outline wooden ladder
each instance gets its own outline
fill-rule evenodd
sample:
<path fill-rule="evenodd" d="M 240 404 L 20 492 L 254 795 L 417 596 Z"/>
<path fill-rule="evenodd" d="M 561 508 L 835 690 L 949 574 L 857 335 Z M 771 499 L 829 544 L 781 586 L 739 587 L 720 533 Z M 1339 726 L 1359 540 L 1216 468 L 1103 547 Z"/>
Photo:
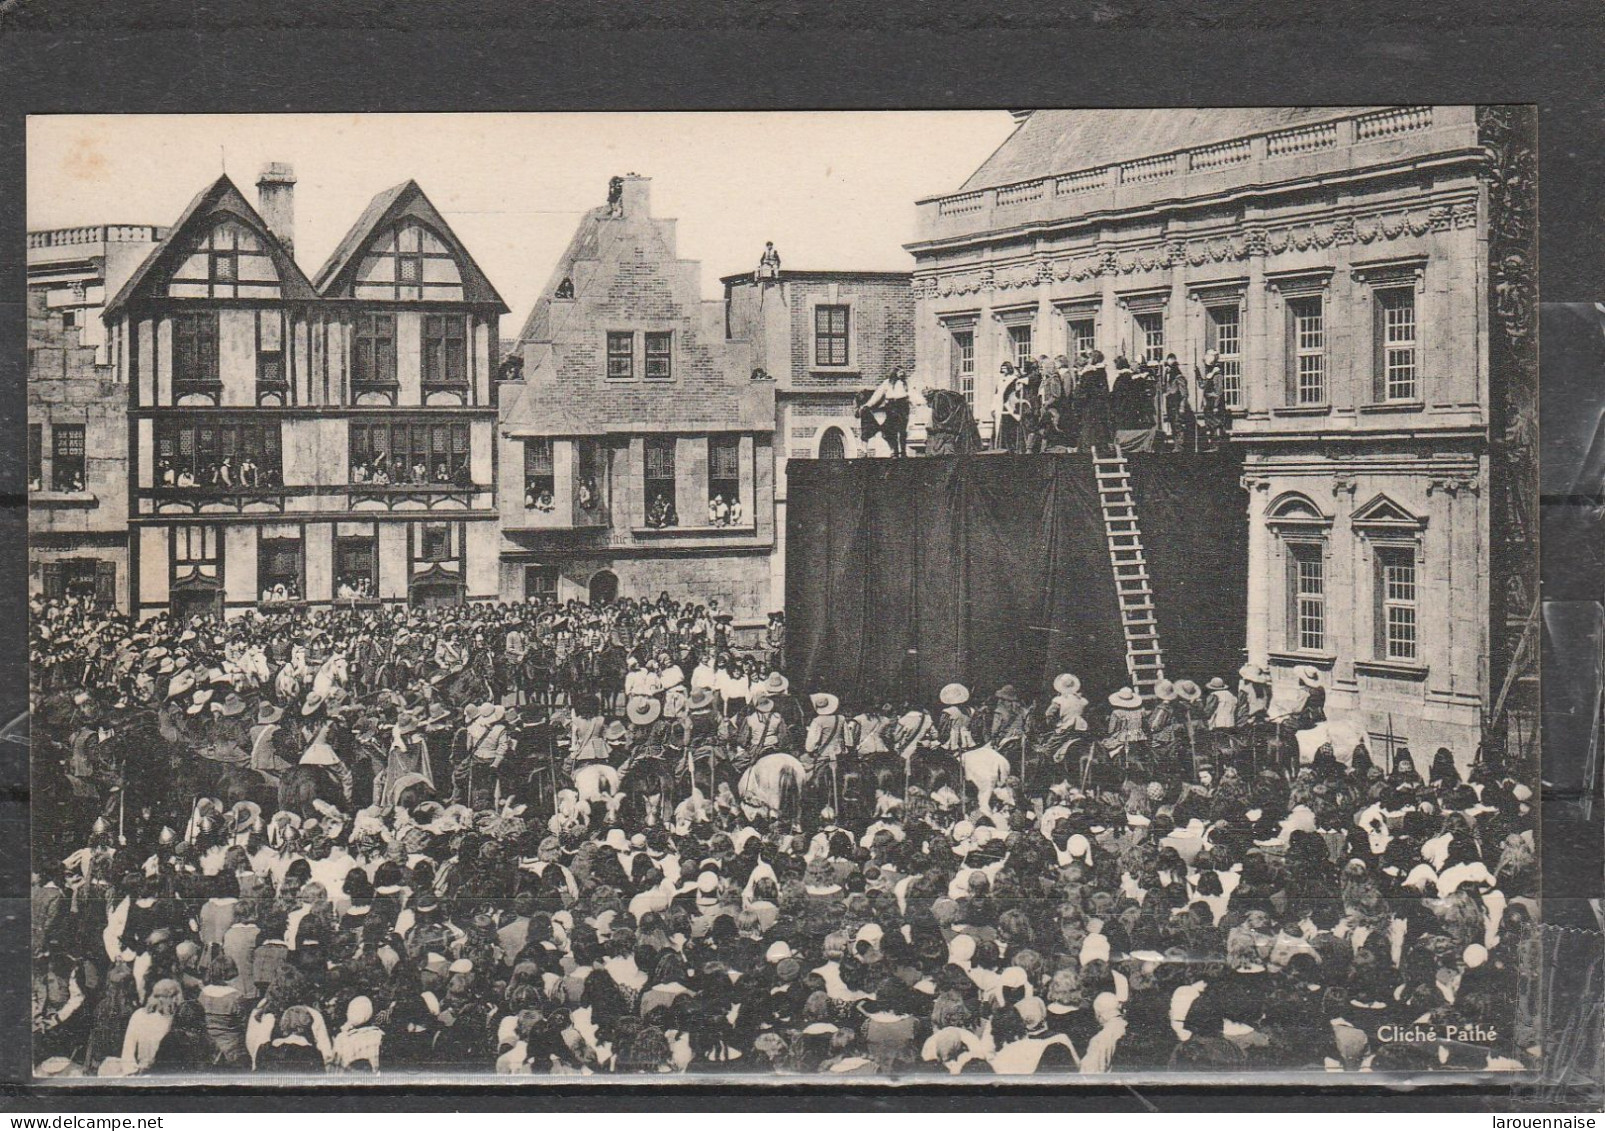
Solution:
<path fill-rule="evenodd" d="M 1117 445 L 1109 455 L 1094 451 L 1094 469 L 1106 533 L 1107 545 L 1116 588 L 1125 642 L 1126 664 L 1134 689 L 1146 696 L 1164 676 L 1164 664 L 1151 585 L 1126 458 Z"/>

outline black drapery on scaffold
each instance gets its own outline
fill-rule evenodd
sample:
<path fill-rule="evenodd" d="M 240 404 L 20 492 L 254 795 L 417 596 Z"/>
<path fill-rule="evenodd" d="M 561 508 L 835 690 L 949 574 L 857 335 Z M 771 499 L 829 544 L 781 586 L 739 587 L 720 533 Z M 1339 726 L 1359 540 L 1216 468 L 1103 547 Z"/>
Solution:
<path fill-rule="evenodd" d="M 787 468 L 786 574 L 787 668 L 801 691 L 828 690 L 855 704 L 876 700 L 930 702 L 944 682 L 962 680 L 979 699 L 1012 682 L 1026 698 L 1043 698 L 1056 672 L 1076 671 L 1094 701 L 1127 683 L 1124 640 L 1103 518 L 1090 455 L 961 456 L 940 458 L 791 461 Z M 1136 454 L 1128 460 L 1169 677 L 1205 681 L 1214 674 L 1232 681 L 1244 655 L 1247 575 L 1247 503 L 1235 452 L 1202 454 Z"/>

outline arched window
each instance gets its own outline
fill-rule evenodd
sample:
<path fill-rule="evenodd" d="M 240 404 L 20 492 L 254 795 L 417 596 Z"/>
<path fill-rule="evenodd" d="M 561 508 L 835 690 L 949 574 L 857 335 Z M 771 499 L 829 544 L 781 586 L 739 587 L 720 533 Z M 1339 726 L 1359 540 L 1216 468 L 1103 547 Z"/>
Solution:
<path fill-rule="evenodd" d="M 831 427 L 824 432 L 819 442 L 818 459 L 846 459 L 845 440 L 843 432 L 838 427 Z"/>
<path fill-rule="evenodd" d="M 1306 496 L 1290 491 L 1273 500 L 1267 512 L 1267 525 L 1278 537 L 1283 565 L 1285 608 L 1283 647 L 1286 652 L 1327 654 L 1329 650 L 1327 603 L 1330 519 Z"/>
<path fill-rule="evenodd" d="M 591 604 L 608 603 L 616 600 L 618 596 L 619 580 L 611 570 L 604 569 L 599 571 L 591 577 L 588 587 L 588 599 Z"/>

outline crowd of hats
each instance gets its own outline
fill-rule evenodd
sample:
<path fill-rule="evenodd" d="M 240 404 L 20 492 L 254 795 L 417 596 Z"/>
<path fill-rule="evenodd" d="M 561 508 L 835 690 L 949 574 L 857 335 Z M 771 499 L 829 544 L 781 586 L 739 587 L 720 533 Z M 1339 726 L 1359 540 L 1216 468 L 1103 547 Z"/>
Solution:
<path fill-rule="evenodd" d="M 177 820 L 137 829 L 91 813 L 70 853 L 38 863 L 34 889 L 35 1063 L 41 1074 L 411 1072 L 541 1074 L 1012 1074 L 1255 1070 L 1360 1072 L 1527 1068 L 1538 1041 L 1518 1007 L 1518 982 L 1534 941 L 1534 815 L 1527 785 L 1437 758 L 1425 779 L 1407 758 L 1379 767 L 1359 750 L 1349 766 L 1327 757 L 1292 774 L 1133 777 L 1083 788 L 1067 777 L 1029 796 L 1016 781 L 981 807 L 952 792 L 881 794 L 871 810 L 809 813 L 804 821 L 699 792 L 678 800 L 667 819 L 579 804 L 548 813 L 515 793 L 478 809 L 432 800 L 397 806 L 315 804 L 300 813 L 184 796 Z M 156 700 L 234 710 L 227 682 L 211 678 L 236 637 L 249 651 L 251 630 L 166 624 L 109 631 L 48 614 L 34 643 L 66 672 L 103 660 L 121 671 L 120 639 L 134 643 L 133 671 L 153 674 L 175 661 Z M 143 694 L 127 671 L 88 687 L 40 682 L 71 714 L 110 699 L 96 726 L 116 727 L 116 704 Z M 404 611 L 366 628 L 431 636 L 501 623 L 490 611 Z M 366 623 L 295 616 L 296 646 L 323 653 Z M 628 721 L 655 722 L 658 699 L 638 696 Z M 940 689 L 941 706 L 963 706 L 971 692 L 959 682 Z M 815 713 L 840 711 L 836 694 L 813 692 Z M 1060 696 L 1080 689 L 1069 673 L 1052 681 Z M 1202 689 L 1180 680 L 1165 691 L 1185 699 Z M 778 672 L 764 693 L 791 694 Z"/>

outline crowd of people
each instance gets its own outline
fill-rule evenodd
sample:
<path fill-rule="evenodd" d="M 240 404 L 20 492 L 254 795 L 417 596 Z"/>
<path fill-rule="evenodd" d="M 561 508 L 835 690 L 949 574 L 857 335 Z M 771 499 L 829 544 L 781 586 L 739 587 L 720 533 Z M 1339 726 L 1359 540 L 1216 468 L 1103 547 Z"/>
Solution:
<path fill-rule="evenodd" d="M 225 455 L 218 460 L 207 463 L 199 467 L 184 466 L 165 459 L 159 463 L 157 472 L 161 487 L 169 488 L 184 488 L 207 487 L 225 489 L 271 487 L 281 485 L 282 469 L 263 462 L 258 462 L 245 455 L 237 463 L 233 457 Z"/>
<path fill-rule="evenodd" d="M 126 619 L 77 599 L 33 604 L 34 1061 L 42 1076 L 243 1073 L 998 1075 L 1248 1071 L 1366 1072 L 1529 1068 L 1539 1044 L 1525 1001 L 1535 939 L 1534 815 L 1530 788 L 1484 760 L 1463 771 L 1447 749 L 1422 764 L 1406 749 L 1377 752 L 1326 718 L 1321 674 L 1311 668 L 1274 693 L 1263 670 L 1125 689 L 1091 703 L 1072 672 L 1036 693 L 948 684 L 929 702 L 853 703 L 851 689 L 794 689 L 784 672 L 784 617 L 744 643 L 719 605 L 657 601 L 255 611 L 227 620 Z"/>
<path fill-rule="evenodd" d="M 1189 379 L 1173 353 L 1141 359 L 1135 366 L 1123 355 L 1109 360 L 1100 350 L 1089 350 L 1072 361 L 1065 355 L 1001 362 L 991 406 L 980 405 L 982 418 L 991 421 L 990 450 L 1018 453 L 1089 451 L 1119 446 L 1122 451 L 1213 451 L 1220 447 L 1230 429 L 1231 416 L 1225 401 L 1226 366 L 1216 350 L 1207 351 Z M 906 456 L 910 397 L 908 377 L 903 369 L 895 367 L 879 385 L 857 397 L 863 443 L 881 435 L 893 458 Z M 983 449 L 975 423 L 976 405 L 965 406 L 968 419 L 958 422 L 940 420 L 948 402 L 938 405 L 931 400 L 951 390 L 927 390 L 925 395 L 932 412 L 926 454 L 962 454 Z"/>
<path fill-rule="evenodd" d="M 350 481 L 353 485 L 404 486 L 473 487 L 472 475 L 467 456 L 453 460 L 448 457 L 436 456 L 433 471 L 421 456 L 410 464 L 400 455 L 388 458 L 381 452 L 371 458 L 353 461 L 350 471 Z"/>

